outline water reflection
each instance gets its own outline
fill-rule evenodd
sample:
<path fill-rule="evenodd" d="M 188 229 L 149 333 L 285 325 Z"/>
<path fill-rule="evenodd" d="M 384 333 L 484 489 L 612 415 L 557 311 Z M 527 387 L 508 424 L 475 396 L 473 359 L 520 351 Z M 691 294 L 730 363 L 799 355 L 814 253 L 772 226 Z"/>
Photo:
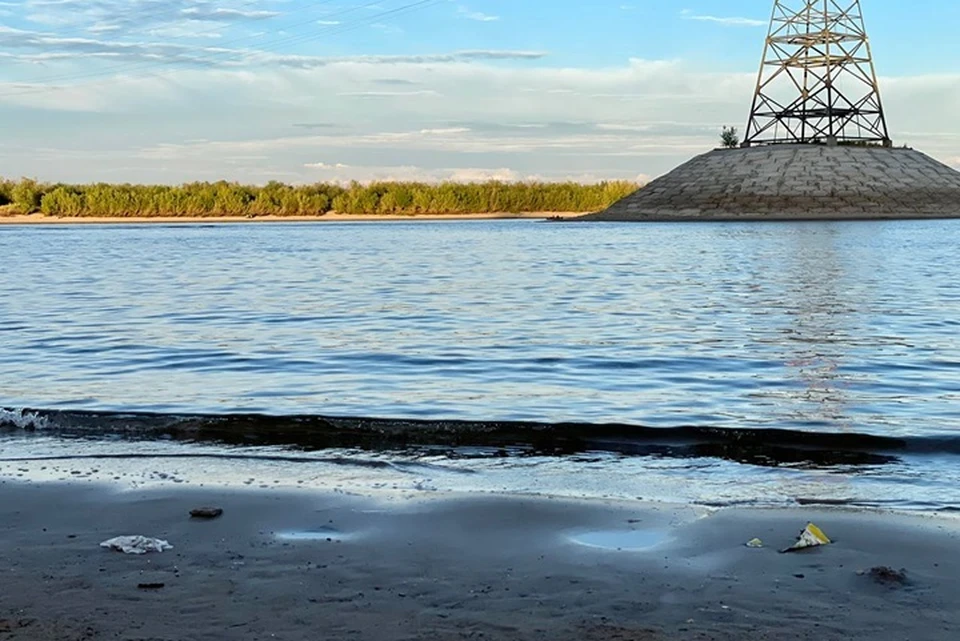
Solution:
<path fill-rule="evenodd" d="M 843 261 L 838 247 L 837 228 L 830 225 L 800 225 L 789 229 L 791 242 L 778 268 L 782 270 L 786 312 L 781 332 L 785 369 L 793 382 L 785 386 L 780 396 L 783 411 L 789 421 L 799 426 L 836 431 L 852 431 L 853 423 L 848 411 L 851 377 L 843 373 L 843 364 L 857 332 L 857 301 L 851 299 L 852 292 L 845 284 L 851 279 L 850 266 Z M 828 497 L 832 500 L 848 501 L 853 490 L 848 475 L 808 472 L 784 480 L 780 490 L 783 495 L 815 501 Z"/>
<path fill-rule="evenodd" d="M 785 318 L 790 323 L 782 328 L 785 350 L 785 365 L 799 384 L 785 389 L 790 403 L 786 410 L 792 421 L 813 426 L 828 426 L 836 430 L 850 430 L 853 423 L 846 410 L 850 401 L 848 391 L 852 379 L 842 371 L 842 365 L 856 333 L 858 302 L 850 299 L 852 291 L 844 285 L 851 277 L 848 267 L 841 258 L 837 245 L 837 229 L 829 225 L 801 225 L 790 229 L 793 251 L 785 252 L 783 263 L 784 284 L 789 310 Z"/>

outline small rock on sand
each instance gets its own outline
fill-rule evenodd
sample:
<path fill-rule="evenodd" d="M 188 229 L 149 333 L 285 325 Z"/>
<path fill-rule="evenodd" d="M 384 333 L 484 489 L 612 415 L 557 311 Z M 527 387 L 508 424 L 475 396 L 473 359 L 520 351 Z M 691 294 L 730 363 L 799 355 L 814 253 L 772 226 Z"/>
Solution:
<path fill-rule="evenodd" d="M 0 633 L 8 633 L 18 629 L 28 627 L 32 622 L 26 619 L 22 620 L 0 619 Z"/>
<path fill-rule="evenodd" d="M 213 519 L 223 515 L 223 509 L 216 507 L 202 507 L 191 510 L 190 513 L 191 518 L 206 519 Z"/>
<path fill-rule="evenodd" d="M 859 574 L 868 576 L 877 583 L 885 585 L 906 585 L 908 582 L 906 570 L 902 569 L 898 570 L 884 566 L 877 566 Z"/>

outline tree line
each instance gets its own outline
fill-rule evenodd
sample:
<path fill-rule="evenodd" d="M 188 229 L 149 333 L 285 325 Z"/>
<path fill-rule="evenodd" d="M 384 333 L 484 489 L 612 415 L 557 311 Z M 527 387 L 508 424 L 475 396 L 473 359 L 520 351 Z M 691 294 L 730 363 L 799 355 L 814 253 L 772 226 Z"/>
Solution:
<path fill-rule="evenodd" d="M 317 216 L 332 212 L 356 215 L 367 214 L 408 215 L 424 213 L 430 214 L 573 212 L 589 212 L 603 209 L 636 190 L 638 185 L 625 181 L 612 181 L 593 184 L 534 182 L 437 183 L 397 182 L 355 183 L 345 186 L 324 183 L 295 186 L 273 181 L 260 187 L 229 182 L 198 182 L 174 186 L 97 183 L 87 185 L 42 183 L 31 179 L 0 180 L 0 212 L 71 217 L 106 217 L 305 216 Z"/>

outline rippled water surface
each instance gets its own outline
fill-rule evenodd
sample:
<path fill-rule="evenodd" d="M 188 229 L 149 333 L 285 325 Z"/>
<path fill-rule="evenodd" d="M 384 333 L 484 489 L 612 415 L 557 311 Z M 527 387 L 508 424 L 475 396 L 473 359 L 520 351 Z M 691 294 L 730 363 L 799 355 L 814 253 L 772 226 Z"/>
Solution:
<path fill-rule="evenodd" d="M 0 404 L 14 406 L 226 412 L 237 411 L 490 419 L 618 421 L 658 425 L 694 424 L 904 433 L 952 431 L 960 418 L 960 272 L 956 221 L 702 225 L 553 224 L 498 222 L 150 226 L 9 227 L 0 229 L 3 274 L 0 283 Z"/>
<path fill-rule="evenodd" d="M 701 426 L 868 433 L 899 437 L 960 435 L 960 221 L 739 224 L 550 224 L 526 221 L 221 225 L 143 225 L 0 227 L 0 407 L 115 411 L 298 414 L 436 419 L 616 422 L 658 427 Z"/>

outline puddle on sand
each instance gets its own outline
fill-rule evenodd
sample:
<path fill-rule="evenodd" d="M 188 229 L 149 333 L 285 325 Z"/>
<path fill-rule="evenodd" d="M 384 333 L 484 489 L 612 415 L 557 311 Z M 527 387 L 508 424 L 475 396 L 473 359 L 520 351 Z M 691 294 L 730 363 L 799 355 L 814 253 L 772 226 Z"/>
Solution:
<path fill-rule="evenodd" d="M 282 541 L 293 542 L 308 542 L 312 541 L 333 542 L 344 542 L 356 538 L 356 534 L 343 532 L 334 528 L 324 527 L 301 530 L 291 530 L 275 533 L 275 538 Z"/>
<path fill-rule="evenodd" d="M 636 529 L 634 530 L 611 530 L 591 531 L 570 535 L 569 538 L 572 542 L 589 547 L 623 551 L 646 551 L 657 547 L 670 539 L 670 530 L 662 529 Z"/>

